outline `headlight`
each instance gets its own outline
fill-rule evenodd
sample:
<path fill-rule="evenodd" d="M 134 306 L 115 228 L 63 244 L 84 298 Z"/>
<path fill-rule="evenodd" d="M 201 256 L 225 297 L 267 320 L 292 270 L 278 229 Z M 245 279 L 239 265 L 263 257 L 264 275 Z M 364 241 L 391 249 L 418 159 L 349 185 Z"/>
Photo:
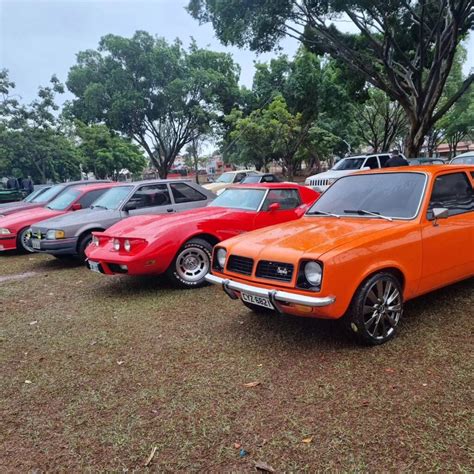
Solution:
<path fill-rule="evenodd" d="M 9 229 L 5 228 L 0 228 L 0 235 L 7 235 L 11 233 Z"/>
<path fill-rule="evenodd" d="M 115 251 L 119 251 L 120 249 L 120 241 L 117 239 L 113 239 L 113 248 Z"/>
<path fill-rule="evenodd" d="M 225 249 L 221 248 L 219 248 L 216 253 L 216 257 L 218 265 L 223 269 L 225 268 L 225 265 L 227 252 Z"/>
<path fill-rule="evenodd" d="M 129 240 L 125 240 L 124 244 L 124 248 L 126 252 L 130 252 L 131 248 L 131 244 Z"/>
<path fill-rule="evenodd" d="M 96 246 L 99 247 L 100 245 L 100 241 L 98 237 L 94 235 L 93 234 L 91 244 Z"/>
<path fill-rule="evenodd" d="M 304 274 L 306 279 L 311 285 L 316 287 L 320 286 L 322 278 L 322 268 L 320 264 L 316 262 L 310 261 L 305 264 L 304 269 Z"/>
<path fill-rule="evenodd" d="M 65 238 L 65 232 L 62 230 L 48 230 L 46 234 L 46 239 L 50 240 L 61 239 Z"/>

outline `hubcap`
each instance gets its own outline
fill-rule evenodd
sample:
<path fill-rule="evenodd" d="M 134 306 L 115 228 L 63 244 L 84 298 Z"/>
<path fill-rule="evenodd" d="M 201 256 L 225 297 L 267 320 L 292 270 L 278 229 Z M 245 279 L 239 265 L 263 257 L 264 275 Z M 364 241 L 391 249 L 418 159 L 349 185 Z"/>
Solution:
<path fill-rule="evenodd" d="M 205 251 L 196 247 L 191 247 L 183 250 L 178 256 L 176 262 L 176 272 L 182 280 L 192 283 L 201 280 L 209 272 L 209 257 Z"/>
<path fill-rule="evenodd" d="M 26 251 L 33 253 L 34 251 L 32 247 L 28 244 L 29 240 L 27 236 L 28 232 L 26 231 L 24 231 L 21 236 L 20 240 L 23 247 Z"/>
<path fill-rule="evenodd" d="M 382 278 L 373 284 L 367 293 L 363 309 L 363 320 L 366 331 L 372 337 L 377 340 L 385 339 L 392 334 L 399 322 L 402 312 L 402 298 L 400 292 L 390 279 L 386 278 Z"/>

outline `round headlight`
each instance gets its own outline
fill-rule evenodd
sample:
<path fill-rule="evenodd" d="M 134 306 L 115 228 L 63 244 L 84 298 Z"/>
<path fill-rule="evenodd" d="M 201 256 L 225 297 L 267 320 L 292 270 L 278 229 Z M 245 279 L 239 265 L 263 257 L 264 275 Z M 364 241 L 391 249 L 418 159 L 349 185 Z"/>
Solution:
<path fill-rule="evenodd" d="M 307 262 L 304 268 L 304 274 L 306 279 L 310 284 L 314 286 L 318 286 L 321 284 L 322 276 L 322 268 L 320 264 L 316 262 Z"/>
<path fill-rule="evenodd" d="M 227 252 L 225 249 L 221 248 L 219 250 L 218 248 L 216 255 L 217 261 L 219 265 L 223 270 L 225 266 L 225 264 Z"/>
<path fill-rule="evenodd" d="M 124 244 L 124 248 L 126 252 L 130 252 L 131 248 L 131 244 L 129 240 L 125 240 Z"/>
<path fill-rule="evenodd" d="M 119 251 L 120 249 L 120 241 L 118 239 L 114 239 L 113 242 L 113 248 L 115 251 Z"/>

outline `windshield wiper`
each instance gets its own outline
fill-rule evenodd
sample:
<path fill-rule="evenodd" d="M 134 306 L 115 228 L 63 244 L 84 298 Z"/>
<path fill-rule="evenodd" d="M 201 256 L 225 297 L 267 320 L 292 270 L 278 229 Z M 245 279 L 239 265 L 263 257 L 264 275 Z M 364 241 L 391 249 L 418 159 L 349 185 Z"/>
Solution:
<path fill-rule="evenodd" d="M 101 208 L 107 210 L 109 209 L 105 206 L 99 205 L 92 205 L 91 208 Z"/>
<path fill-rule="evenodd" d="M 389 221 L 393 221 L 394 220 L 390 217 L 382 215 L 378 212 L 374 212 L 362 209 L 359 209 L 355 210 L 344 210 L 344 213 L 350 214 L 367 215 L 373 216 L 379 218 L 384 219 Z"/>
<path fill-rule="evenodd" d="M 318 210 L 314 210 L 307 213 L 309 215 L 314 215 L 318 214 L 320 215 L 329 216 L 339 218 L 342 216 L 336 214 L 323 211 Z"/>

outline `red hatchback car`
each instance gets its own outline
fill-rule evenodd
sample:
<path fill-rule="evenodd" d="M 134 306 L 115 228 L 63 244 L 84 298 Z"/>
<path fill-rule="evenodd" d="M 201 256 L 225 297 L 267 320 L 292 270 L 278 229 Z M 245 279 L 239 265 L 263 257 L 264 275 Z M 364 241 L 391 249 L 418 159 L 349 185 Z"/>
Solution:
<path fill-rule="evenodd" d="M 30 239 L 28 233 L 30 226 L 40 221 L 52 218 L 56 216 L 88 207 L 106 191 L 117 184 L 109 182 L 95 184 L 79 185 L 68 188 L 54 199 L 45 207 L 30 209 L 18 212 L 0 218 L 0 251 L 4 251 L 17 249 L 32 252 L 33 250 L 30 246 Z"/>
<path fill-rule="evenodd" d="M 306 187 L 291 183 L 266 183 L 251 185 L 241 185 L 228 188 L 205 208 L 187 211 L 172 215 L 137 216 L 126 219 L 109 228 L 106 232 L 95 232 L 91 245 L 86 250 L 88 268 L 94 271 L 107 274 L 154 275 L 165 273 L 179 287 L 198 287 L 205 284 L 204 278 L 210 268 L 211 252 L 214 245 L 224 240 L 242 233 L 300 218 L 309 206 L 319 197 L 318 193 Z"/>

